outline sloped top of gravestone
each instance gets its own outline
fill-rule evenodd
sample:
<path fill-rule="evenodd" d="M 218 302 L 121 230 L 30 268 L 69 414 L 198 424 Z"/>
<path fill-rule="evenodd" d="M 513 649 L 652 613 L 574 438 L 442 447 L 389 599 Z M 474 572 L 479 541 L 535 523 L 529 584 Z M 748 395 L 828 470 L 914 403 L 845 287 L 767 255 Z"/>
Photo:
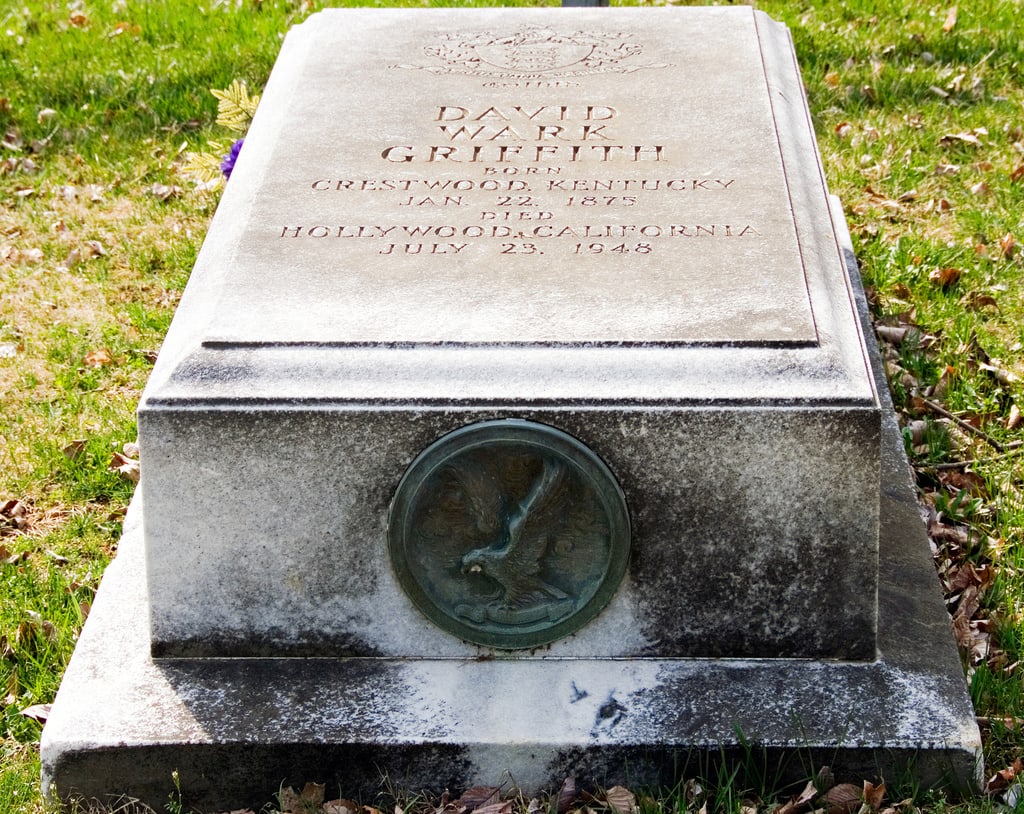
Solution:
<path fill-rule="evenodd" d="M 210 232 L 167 345 L 180 381 L 237 382 L 239 367 L 273 391 L 302 349 L 350 383 L 373 379 L 360 396 L 408 374 L 408 350 L 425 383 L 442 370 L 450 392 L 452 367 L 468 370 L 469 391 L 490 377 L 543 382 L 544 372 L 566 367 L 565 353 L 589 351 L 581 380 L 609 377 L 588 364 L 604 357 L 611 369 L 642 365 L 614 355 L 646 353 L 656 376 L 673 380 L 677 397 L 779 396 L 756 383 L 789 368 L 785 396 L 874 400 L 793 53 L 785 29 L 751 9 L 331 10 L 315 15 L 289 35 Z M 645 394 L 633 371 L 617 390 Z"/>

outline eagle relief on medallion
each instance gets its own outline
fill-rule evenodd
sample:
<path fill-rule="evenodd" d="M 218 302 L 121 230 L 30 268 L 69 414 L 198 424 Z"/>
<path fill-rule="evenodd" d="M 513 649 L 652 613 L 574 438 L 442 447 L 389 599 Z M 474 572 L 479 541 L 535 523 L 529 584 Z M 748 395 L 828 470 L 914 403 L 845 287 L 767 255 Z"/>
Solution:
<path fill-rule="evenodd" d="M 394 67 L 426 71 L 437 74 L 456 73 L 488 77 L 541 80 L 606 73 L 628 73 L 642 69 L 669 67 L 665 64 L 636 62 L 643 50 L 642 46 L 630 41 L 632 34 L 624 32 L 577 31 L 561 34 L 547 27 L 528 25 L 511 32 L 450 33 L 440 36 L 436 42 L 424 48 L 424 54 L 440 63 L 425 65 L 402 64 Z"/>
<path fill-rule="evenodd" d="M 625 570 L 629 547 L 629 526 L 623 494 L 605 464 L 578 440 L 545 425 L 517 419 L 474 424 L 440 439 L 413 462 L 398 488 L 389 519 L 391 557 L 400 583 L 415 605 L 443 629 L 471 642 L 509 649 L 538 646 L 575 631 L 598 613 L 611 598 Z"/>

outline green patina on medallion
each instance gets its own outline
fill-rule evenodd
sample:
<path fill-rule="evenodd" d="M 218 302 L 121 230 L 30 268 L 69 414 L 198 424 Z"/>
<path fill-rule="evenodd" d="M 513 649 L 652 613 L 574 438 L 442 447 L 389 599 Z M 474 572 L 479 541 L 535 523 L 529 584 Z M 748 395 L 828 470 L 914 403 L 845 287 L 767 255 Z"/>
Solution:
<path fill-rule="evenodd" d="M 630 542 L 628 511 L 622 491 L 608 467 L 592 450 L 570 435 L 543 424 L 516 418 L 471 424 L 442 437 L 415 458 L 400 483 L 391 507 L 388 528 L 391 559 L 400 584 L 420 611 L 447 632 L 473 643 L 504 649 L 534 648 L 571 634 L 593 619 L 614 595 L 627 566 Z"/>

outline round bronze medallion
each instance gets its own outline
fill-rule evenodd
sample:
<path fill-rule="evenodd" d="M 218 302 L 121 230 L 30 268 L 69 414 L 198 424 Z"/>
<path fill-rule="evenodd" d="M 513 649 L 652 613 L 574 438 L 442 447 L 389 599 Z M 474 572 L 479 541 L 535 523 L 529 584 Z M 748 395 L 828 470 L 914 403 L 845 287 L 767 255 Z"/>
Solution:
<path fill-rule="evenodd" d="M 595 617 L 614 595 L 627 566 L 630 538 L 628 512 L 623 494 L 610 470 L 593 451 L 568 434 L 543 424 L 515 418 L 471 424 L 440 438 L 417 457 L 402 478 L 390 508 L 388 528 L 391 560 L 401 585 L 418 609 L 445 631 L 471 642 L 503 649 L 531 648 L 553 641 L 574 632 Z"/>

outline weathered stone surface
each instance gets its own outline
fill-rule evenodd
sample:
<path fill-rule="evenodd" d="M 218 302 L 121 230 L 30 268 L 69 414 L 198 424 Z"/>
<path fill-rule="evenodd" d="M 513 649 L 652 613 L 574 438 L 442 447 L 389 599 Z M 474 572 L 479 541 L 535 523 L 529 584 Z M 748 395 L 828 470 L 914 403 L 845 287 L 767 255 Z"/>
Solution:
<path fill-rule="evenodd" d="M 154 653 L 161 655 L 303 655 L 468 656 L 481 652 L 416 613 L 395 578 L 386 547 L 386 512 L 406 467 L 442 435 L 474 422 L 513 418 L 545 423 L 577 437 L 608 465 L 626 497 L 632 529 L 631 563 L 615 597 L 595 620 L 533 656 L 692 656 L 874 658 L 876 629 L 879 411 L 786 30 L 751 9 L 565 11 L 555 10 L 336 11 L 318 15 L 289 35 L 139 411 Z"/>

